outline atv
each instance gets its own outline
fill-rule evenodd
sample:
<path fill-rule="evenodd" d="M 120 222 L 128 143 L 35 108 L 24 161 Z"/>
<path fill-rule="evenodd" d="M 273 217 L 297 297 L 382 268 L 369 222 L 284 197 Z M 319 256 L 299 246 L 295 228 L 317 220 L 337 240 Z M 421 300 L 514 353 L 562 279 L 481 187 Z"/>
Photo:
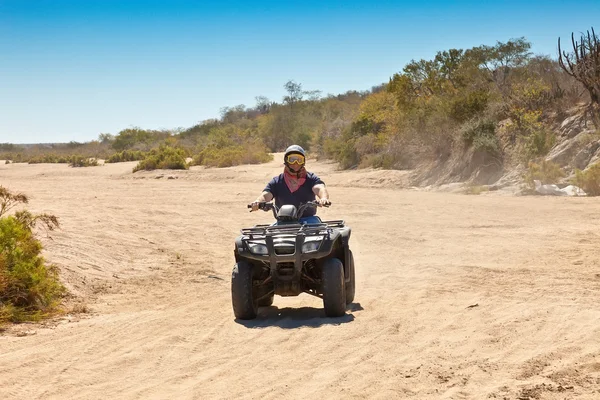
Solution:
<path fill-rule="evenodd" d="M 326 317 L 339 317 L 345 315 L 346 305 L 353 302 L 355 293 L 355 270 L 353 256 L 349 246 L 351 228 L 342 220 L 322 221 L 317 216 L 318 223 L 301 223 L 300 219 L 307 208 L 317 206 L 317 202 L 313 201 L 299 205 L 298 209 L 293 205 L 284 205 L 280 208 L 270 202 L 259 203 L 259 209 L 266 211 L 272 210 L 277 221 L 271 225 L 259 225 L 241 230 L 241 235 L 236 238 L 234 254 L 236 263 L 233 268 L 231 286 L 233 311 L 236 318 L 245 320 L 257 318 L 258 307 L 272 306 L 275 294 L 281 296 L 299 296 L 302 292 L 322 298 Z"/>

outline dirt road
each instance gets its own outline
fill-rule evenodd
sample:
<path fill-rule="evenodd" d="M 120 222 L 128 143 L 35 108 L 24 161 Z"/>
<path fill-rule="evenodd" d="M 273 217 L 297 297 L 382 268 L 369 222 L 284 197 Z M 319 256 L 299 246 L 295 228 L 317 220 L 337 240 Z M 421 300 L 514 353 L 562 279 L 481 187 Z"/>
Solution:
<path fill-rule="evenodd" d="M 30 210 L 58 215 L 63 228 L 44 240 L 46 258 L 59 265 L 68 288 L 85 303 L 88 313 L 68 315 L 44 325 L 22 325 L 0 335 L 0 399 L 278 399 L 282 398 L 547 399 L 600 399 L 600 202 L 593 198 L 504 197 L 491 195 L 472 196 L 394 189 L 406 181 L 402 172 L 362 171 L 334 173 L 334 165 L 312 161 L 310 166 L 329 186 L 334 206 L 319 213 L 325 219 L 343 218 L 353 229 L 351 243 L 357 264 L 357 294 L 345 318 L 325 319 L 320 300 L 306 295 L 290 298 L 275 297 L 274 307 L 263 309 L 255 322 L 235 322 L 231 308 L 230 285 L 234 239 L 240 228 L 270 221 L 269 213 L 247 213 L 246 204 L 256 197 L 270 177 L 280 172 L 280 162 L 232 168 L 131 173 L 132 163 L 75 169 L 62 165 L 0 164 L 0 185 L 30 195 Z"/>

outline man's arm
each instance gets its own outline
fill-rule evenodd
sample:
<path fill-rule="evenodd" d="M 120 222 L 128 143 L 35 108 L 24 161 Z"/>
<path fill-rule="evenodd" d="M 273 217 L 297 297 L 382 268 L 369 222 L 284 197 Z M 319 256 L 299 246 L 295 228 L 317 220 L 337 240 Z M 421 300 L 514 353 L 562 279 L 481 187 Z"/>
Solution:
<path fill-rule="evenodd" d="M 267 191 L 263 191 L 259 197 L 252 203 L 252 211 L 257 211 L 260 202 L 266 202 L 271 201 L 274 197 L 272 193 Z"/>
<path fill-rule="evenodd" d="M 319 199 L 318 201 L 320 206 L 322 206 L 330 204 L 328 191 L 327 190 L 326 185 L 321 183 L 313 186 L 313 192 Z"/>
<path fill-rule="evenodd" d="M 271 192 L 265 191 L 263 191 L 260 196 L 256 199 L 256 202 L 268 202 L 272 200 L 274 196 L 273 196 Z"/>

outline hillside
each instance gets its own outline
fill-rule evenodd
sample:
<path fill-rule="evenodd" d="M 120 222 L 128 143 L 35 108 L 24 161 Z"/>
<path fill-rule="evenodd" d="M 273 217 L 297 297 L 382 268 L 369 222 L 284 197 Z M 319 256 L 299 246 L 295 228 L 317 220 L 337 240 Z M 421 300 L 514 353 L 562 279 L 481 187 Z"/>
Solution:
<path fill-rule="evenodd" d="M 515 194 L 523 183 L 532 190 L 534 178 L 545 184 L 565 184 L 573 182 L 586 187 L 589 194 L 600 194 L 600 167 L 596 153 L 598 149 L 597 128 L 600 124 L 600 100 L 597 59 L 600 52 L 600 43 L 593 32 L 573 42 L 573 50 L 563 49 L 558 58 L 532 54 L 530 42 L 522 38 L 464 49 L 439 50 L 431 59 L 412 60 L 386 82 L 364 91 L 351 90 L 343 94 L 323 96 L 319 90 L 305 90 L 300 83 L 290 80 L 283 85 L 287 93 L 279 103 L 258 95 L 255 106 L 240 105 L 222 108 L 220 118 L 208 120 L 188 128 L 152 130 L 135 127 L 124 129 L 116 134 L 101 133 L 96 141 L 22 147 L 9 144 L 0 144 L 0 159 L 33 163 L 68 163 L 85 158 L 105 159 L 109 162 L 141 161 L 140 168 L 148 170 L 159 168 L 185 169 L 191 166 L 223 167 L 269 162 L 271 153 L 280 152 L 293 143 L 303 146 L 311 156 L 336 162 L 341 170 L 369 169 L 402 171 L 410 175 L 409 186 L 427 187 L 438 186 L 485 186 L 494 190 L 510 187 Z"/>

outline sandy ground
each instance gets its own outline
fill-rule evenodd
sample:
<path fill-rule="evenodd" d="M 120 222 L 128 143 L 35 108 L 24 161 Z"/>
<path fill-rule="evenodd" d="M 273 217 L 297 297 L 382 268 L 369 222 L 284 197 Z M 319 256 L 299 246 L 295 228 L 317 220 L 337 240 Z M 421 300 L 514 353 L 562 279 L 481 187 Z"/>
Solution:
<path fill-rule="evenodd" d="M 344 318 L 325 319 L 320 299 L 305 295 L 289 298 L 276 297 L 274 307 L 261 309 L 258 320 L 247 322 L 234 321 L 230 297 L 230 279 L 233 262 L 233 242 L 240 228 L 270 221 L 269 213 L 247 213 L 246 205 L 282 167 L 276 162 L 258 166 L 131 173 L 133 162 L 75 169 L 62 165 L 0 164 L 0 184 L 30 196 L 30 210 L 58 215 L 63 228 L 44 240 L 46 258 L 60 266 L 63 280 L 75 296 L 70 302 L 87 313 L 70 314 L 41 325 L 20 325 L 0 334 L 0 399 L 272 399 L 289 398 L 340 399 L 358 398 L 471 399 L 600 399 L 600 201 L 594 198 L 505 197 L 489 194 L 471 196 L 396 189 L 407 182 L 403 172 L 367 171 L 336 172 L 333 164 L 312 162 L 309 169 L 319 173 L 329 186 L 334 206 L 319 213 L 325 219 L 343 218 L 354 229 L 351 243 L 357 264 L 357 295 Z"/>

